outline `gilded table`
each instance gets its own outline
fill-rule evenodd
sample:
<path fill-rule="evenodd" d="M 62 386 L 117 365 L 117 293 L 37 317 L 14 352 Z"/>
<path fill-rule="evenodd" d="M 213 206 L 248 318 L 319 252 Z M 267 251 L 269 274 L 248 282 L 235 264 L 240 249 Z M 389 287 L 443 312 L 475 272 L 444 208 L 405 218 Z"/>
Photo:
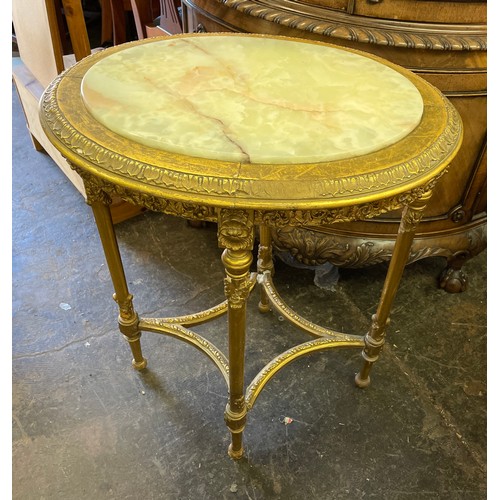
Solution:
<path fill-rule="evenodd" d="M 135 369 L 146 368 L 139 341 L 143 330 L 164 334 L 186 341 L 204 352 L 219 368 L 228 385 L 229 396 L 224 416 L 232 437 L 229 453 L 235 460 L 243 455 L 242 435 L 248 413 L 271 376 L 293 360 L 315 351 L 344 347 L 362 347 L 363 364 L 354 381 L 360 388 L 369 385 L 369 373 L 383 346 L 391 305 L 404 269 L 415 230 L 434 187 L 459 149 L 462 137 L 462 125 L 458 113 L 436 89 L 412 73 L 374 56 L 314 41 L 259 35 L 223 34 L 192 34 L 138 41 L 115 47 L 88 57 L 57 78 L 46 91 L 41 101 L 40 116 L 46 135 L 83 179 L 110 271 L 119 310 L 118 326 L 131 347 Z M 311 226 L 364 219 L 402 208 L 400 228 L 377 310 L 366 336 L 341 333 L 316 324 L 292 311 L 283 301 L 274 286 L 270 229 L 288 226 Z M 144 318 L 134 311 L 108 206 L 113 195 L 153 210 L 190 219 L 216 222 L 225 271 L 224 286 L 226 301 L 200 313 L 168 318 Z M 256 284 L 260 289 L 260 312 L 273 310 L 315 338 L 290 349 L 268 362 L 248 387 L 244 387 L 245 330 L 247 297 Z M 224 314 L 228 317 L 228 355 L 190 328 Z M 250 272 L 257 227 L 259 232 L 257 272 Z"/>

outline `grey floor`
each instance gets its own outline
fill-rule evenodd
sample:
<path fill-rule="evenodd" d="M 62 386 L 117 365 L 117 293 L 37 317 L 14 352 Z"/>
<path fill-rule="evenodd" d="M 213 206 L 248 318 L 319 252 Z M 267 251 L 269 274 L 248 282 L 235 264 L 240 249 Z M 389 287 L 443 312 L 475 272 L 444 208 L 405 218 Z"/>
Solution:
<path fill-rule="evenodd" d="M 133 370 L 128 345 L 118 333 L 111 284 L 89 207 L 49 157 L 33 150 L 16 94 L 13 90 L 13 446 L 13 498 L 18 499 L 362 499 L 483 499 L 486 495 L 486 251 L 468 263 L 469 290 L 452 296 L 436 288 L 436 279 L 445 262 L 437 257 L 408 266 L 394 306 L 387 344 L 367 390 L 356 389 L 352 379 L 361 362 L 358 350 L 329 351 L 296 361 L 282 371 L 267 385 L 249 416 L 245 435 L 246 457 L 237 463 L 227 457 L 228 434 L 223 420 L 226 392 L 221 378 L 208 359 L 188 345 L 160 335 L 144 333 L 142 344 L 149 368 L 141 374 Z M 135 306 L 142 315 L 177 315 L 208 307 L 223 299 L 221 266 L 214 227 L 192 229 L 182 220 L 156 213 L 146 213 L 116 226 Z M 361 270 L 342 270 L 336 292 L 326 291 L 314 286 L 312 271 L 293 269 L 278 262 L 276 276 L 280 292 L 303 316 L 348 332 L 364 334 L 375 308 L 387 265 Z M 246 379 L 250 380 L 271 357 L 290 346 L 309 339 L 272 315 L 257 314 L 255 293 L 250 300 Z M 224 346 L 224 319 L 197 329 L 216 343 Z"/>

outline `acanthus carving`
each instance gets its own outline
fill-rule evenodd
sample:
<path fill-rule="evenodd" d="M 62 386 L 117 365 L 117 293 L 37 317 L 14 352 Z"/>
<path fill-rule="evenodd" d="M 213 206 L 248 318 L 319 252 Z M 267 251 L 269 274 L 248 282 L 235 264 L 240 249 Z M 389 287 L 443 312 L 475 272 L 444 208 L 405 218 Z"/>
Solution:
<path fill-rule="evenodd" d="M 313 266 L 329 262 L 338 267 L 353 268 L 361 268 L 389 261 L 392 255 L 396 235 L 380 238 L 374 238 L 362 237 L 358 235 L 335 233 L 334 229 L 329 228 L 332 232 L 317 231 L 313 228 L 285 227 L 283 228 L 273 228 L 272 233 L 273 245 L 278 251 L 288 252 L 300 263 Z M 431 257 L 444 257 L 448 259 L 453 258 L 457 251 L 467 253 L 467 260 L 478 254 L 486 248 L 486 226 L 482 224 L 468 231 L 461 237 L 455 236 L 419 239 L 418 233 L 414 240 L 408 263 Z"/>
<path fill-rule="evenodd" d="M 112 196 L 116 196 L 133 204 L 141 206 L 154 211 L 182 217 L 193 220 L 217 221 L 217 209 L 213 207 L 208 206 L 170 200 L 143 193 L 114 184 L 108 182 L 98 177 L 96 177 L 77 167 L 72 166 L 79 174 L 83 179 L 86 191 L 88 204 L 97 201 L 111 203 Z"/>
<path fill-rule="evenodd" d="M 226 277 L 224 280 L 224 291 L 227 298 L 229 306 L 233 308 L 240 309 L 245 304 L 250 292 L 253 287 L 253 282 L 249 279 L 245 278 L 237 279 L 230 277 Z"/>
<path fill-rule="evenodd" d="M 475 50 L 486 51 L 487 47 L 486 26 L 477 26 L 475 31 L 469 30 L 465 33 L 460 25 L 421 23 L 410 23 L 357 16 L 287 0 L 216 0 L 229 8 L 234 9 L 246 15 L 259 18 L 280 25 L 329 37 L 356 42 L 415 49 L 446 50 L 460 51 L 467 50 Z"/>
<path fill-rule="evenodd" d="M 446 170 L 444 170 L 424 185 L 404 193 L 385 199 L 369 203 L 330 209 L 302 210 L 255 210 L 255 223 L 267 225 L 274 227 L 297 226 L 311 226 L 328 225 L 340 222 L 349 222 L 372 218 L 387 212 L 396 210 L 430 194 L 440 177 L 444 174 Z"/>
<path fill-rule="evenodd" d="M 222 261 L 226 270 L 226 277 L 224 281 L 224 290 L 230 308 L 239 309 L 243 307 L 254 284 L 254 281 L 248 271 L 252 260 L 251 251 L 254 245 L 254 225 L 253 212 L 246 210 L 220 209 L 218 223 L 218 238 L 219 246 L 225 249 L 222 256 Z"/>
<path fill-rule="evenodd" d="M 112 202 L 112 198 L 107 192 L 103 190 L 102 183 L 99 178 L 91 175 L 84 170 L 80 168 L 68 161 L 68 163 L 73 170 L 75 170 L 82 179 L 83 180 L 88 204 L 91 204 L 97 202 L 103 203 L 109 206 Z"/>
<path fill-rule="evenodd" d="M 133 297 L 130 293 L 124 300 L 118 300 L 117 295 L 113 293 L 113 298 L 117 303 L 119 307 L 120 313 L 120 320 L 124 323 L 129 323 L 133 322 L 137 320 L 137 314 L 134 309 L 132 301 Z"/>
<path fill-rule="evenodd" d="M 340 267 L 359 268 L 390 260 L 392 253 L 392 244 L 389 249 L 384 246 L 378 245 L 372 241 L 361 241 L 354 244 L 341 240 L 331 234 L 325 234 L 306 228 L 286 227 L 272 230 L 273 244 L 278 251 L 288 251 L 298 262 L 310 266 L 320 265 L 328 262 Z"/>
<path fill-rule="evenodd" d="M 478 254 L 483 251 L 486 247 L 487 243 L 487 229 L 486 224 L 482 224 L 467 233 L 467 237 L 469 244 L 468 250 L 469 254 L 469 258 Z"/>

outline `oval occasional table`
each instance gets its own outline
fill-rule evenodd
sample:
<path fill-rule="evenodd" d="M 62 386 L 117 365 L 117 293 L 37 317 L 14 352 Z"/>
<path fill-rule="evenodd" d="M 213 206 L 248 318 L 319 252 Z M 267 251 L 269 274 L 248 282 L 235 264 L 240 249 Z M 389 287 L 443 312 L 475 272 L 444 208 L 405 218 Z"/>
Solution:
<path fill-rule="evenodd" d="M 314 41 L 259 35 L 225 34 L 192 34 L 144 40 L 118 46 L 88 57 L 58 77 L 46 91 L 41 101 L 40 116 L 45 133 L 84 181 L 112 279 L 119 311 L 119 328 L 131 346 L 134 367 L 140 370 L 147 366 L 140 347 L 141 331 L 151 331 L 184 340 L 204 352 L 218 367 L 227 383 L 229 396 L 224 418 L 231 433 L 230 456 L 236 460 L 243 455 L 242 435 L 247 415 L 263 388 L 275 373 L 293 360 L 321 349 L 359 347 L 364 361 L 354 381 L 360 387 L 368 386 L 370 371 L 383 345 L 391 306 L 404 269 L 415 230 L 434 187 L 459 149 L 462 138 L 462 125 L 458 113 L 436 89 L 412 73 L 374 56 Z M 270 228 L 329 224 L 370 218 L 395 209 L 402 209 L 399 234 L 370 330 L 364 336 L 340 333 L 302 317 L 285 304 L 272 283 L 273 267 Z M 216 222 L 225 272 L 224 287 L 226 301 L 200 313 L 168 318 L 143 318 L 133 307 L 108 206 L 113 195 L 154 210 L 194 220 Z M 273 310 L 315 338 L 290 349 L 269 361 L 247 387 L 243 386 L 247 297 L 256 284 L 260 289 L 260 312 Z M 224 314 L 228 317 L 228 355 L 190 328 Z M 250 271 L 257 227 L 260 234 L 256 272 Z"/>

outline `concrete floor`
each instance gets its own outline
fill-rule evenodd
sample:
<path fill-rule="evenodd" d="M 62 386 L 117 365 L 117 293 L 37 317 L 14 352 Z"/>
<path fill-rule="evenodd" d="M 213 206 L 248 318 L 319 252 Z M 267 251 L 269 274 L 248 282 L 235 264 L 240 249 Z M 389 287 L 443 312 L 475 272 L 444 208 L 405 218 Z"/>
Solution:
<path fill-rule="evenodd" d="M 486 251 L 466 265 L 470 287 L 464 294 L 450 295 L 436 288 L 436 280 L 445 260 L 434 257 L 408 266 L 394 306 L 388 342 L 367 390 L 356 389 L 352 379 L 361 362 L 359 350 L 329 351 L 298 360 L 280 372 L 266 387 L 249 416 L 245 435 L 246 457 L 237 463 L 227 457 L 228 433 L 222 418 L 227 394 L 217 369 L 197 350 L 171 338 L 145 333 L 142 342 L 149 369 L 141 373 L 132 370 L 129 347 L 118 332 L 111 284 L 89 207 L 49 157 L 33 150 L 16 94 L 13 90 L 13 498 L 18 499 L 307 499 L 481 499 L 486 497 Z M 128 278 L 138 312 L 143 315 L 173 315 L 205 309 L 223 299 L 221 266 L 215 228 L 193 229 L 180 219 L 154 213 L 146 213 L 116 226 Z M 336 292 L 316 288 L 311 271 L 293 269 L 278 262 L 276 280 L 283 296 L 306 317 L 348 332 L 364 334 L 377 304 L 386 264 L 363 270 L 341 270 Z M 273 355 L 309 338 L 271 315 L 256 315 L 256 293 L 250 299 L 247 363 L 248 381 Z M 224 345 L 224 319 L 196 329 L 217 344 Z M 294 419 L 287 426 L 283 417 Z"/>

